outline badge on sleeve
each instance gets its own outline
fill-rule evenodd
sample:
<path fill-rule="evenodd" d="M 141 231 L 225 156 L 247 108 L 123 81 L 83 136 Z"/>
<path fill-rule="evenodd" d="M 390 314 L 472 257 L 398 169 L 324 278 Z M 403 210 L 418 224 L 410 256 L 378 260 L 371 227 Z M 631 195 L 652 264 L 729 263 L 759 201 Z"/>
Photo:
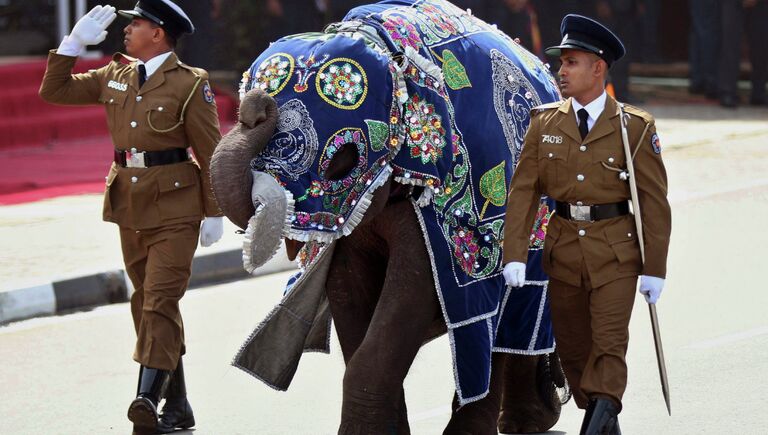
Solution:
<path fill-rule="evenodd" d="M 203 94 L 205 101 L 209 103 L 213 103 L 214 99 L 214 94 L 212 90 L 208 81 L 206 81 L 202 89 Z"/>
<path fill-rule="evenodd" d="M 661 153 L 661 145 L 660 140 L 658 134 L 654 133 L 651 138 L 651 145 L 653 149 L 654 153 L 659 154 Z"/>

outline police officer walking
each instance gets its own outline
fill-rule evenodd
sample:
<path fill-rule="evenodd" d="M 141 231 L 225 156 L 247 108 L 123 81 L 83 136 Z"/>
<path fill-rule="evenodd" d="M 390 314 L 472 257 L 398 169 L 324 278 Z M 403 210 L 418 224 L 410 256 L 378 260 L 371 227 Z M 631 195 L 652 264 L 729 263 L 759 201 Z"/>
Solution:
<path fill-rule="evenodd" d="M 107 35 L 106 29 L 116 17 L 114 6 L 97 6 L 79 20 L 57 49 L 50 52 L 39 95 L 46 101 L 58 104 L 101 104 L 106 108 L 108 125 L 115 149 L 113 163 L 106 180 L 103 219 L 119 225 L 124 263 L 135 290 L 131 298 L 131 307 L 137 339 L 133 357 L 140 365 L 137 395 L 129 407 L 128 416 L 138 433 L 167 433 L 179 428 L 188 428 L 196 424 L 187 398 L 181 357 L 185 352 L 183 324 L 178 301 L 184 295 L 191 272 L 191 264 L 199 236 L 201 245 L 208 246 L 220 239 L 223 231 L 222 214 L 212 194 L 209 178 L 209 161 L 220 136 L 217 112 L 206 71 L 183 64 L 173 52 L 178 37 L 194 32 L 194 26 L 185 13 L 170 0 L 140 0 L 132 10 L 118 11 L 132 21 L 123 29 L 127 55 L 116 53 L 107 66 L 81 74 L 70 73 L 84 46 L 101 43 Z M 165 397 L 166 401 L 161 413 L 157 412 L 158 403 Z M 194 160 L 189 157 L 188 146 L 194 151 Z"/>
<path fill-rule="evenodd" d="M 618 419 L 627 380 L 626 354 L 628 342 L 628 327 L 639 275 L 641 292 L 649 303 L 656 303 L 663 289 L 672 215 L 667 199 L 667 179 L 653 117 L 643 110 L 619 103 L 604 91 L 609 67 L 626 53 L 623 44 L 612 32 L 598 22 L 579 15 L 568 15 L 561 22 L 561 45 L 547 48 L 547 54 L 560 57 L 562 64 L 559 70 L 561 89 L 566 100 L 538 107 L 533 110 L 522 153 L 511 183 L 505 225 L 503 274 L 508 285 L 524 285 L 529 236 L 541 195 L 547 195 L 556 201 L 556 211 L 548 226 L 543 257 L 543 267 L 550 277 L 549 292 L 554 330 L 560 358 L 578 407 L 586 410 L 580 434 L 620 434 Z M 628 202 L 631 196 L 627 168 L 629 158 L 633 161 L 644 233 L 645 259 L 643 264 L 636 227 Z M 621 117 L 626 118 L 631 155 L 625 155 L 622 139 Z"/>

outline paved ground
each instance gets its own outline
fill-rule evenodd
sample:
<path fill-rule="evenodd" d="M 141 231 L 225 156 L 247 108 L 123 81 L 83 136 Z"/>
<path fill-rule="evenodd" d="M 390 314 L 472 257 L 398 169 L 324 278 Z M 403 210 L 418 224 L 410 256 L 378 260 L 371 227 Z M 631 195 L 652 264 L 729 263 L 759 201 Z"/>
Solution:
<path fill-rule="evenodd" d="M 768 430 L 763 377 L 768 365 L 768 298 L 761 275 L 768 232 L 762 225 L 768 212 L 768 111 L 743 108 L 731 112 L 711 106 L 650 107 L 657 119 L 670 181 L 670 196 L 673 206 L 673 230 L 667 286 L 659 307 L 672 393 L 672 417 L 667 417 L 660 391 L 647 310 L 638 297 L 631 325 L 630 375 L 621 422 L 625 434 L 763 434 Z M 130 359 L 133 342 L 128 306 L 121 303 L 87 312 L 18 322 L 0 328 L 0 434 L 87 434 L 130 433 L 125 411 L 135 387 L 137 367 Z M 308 354 L 303 359 L 294 383 L 287 393 L 274 392 L 228 364 L 246 334 L 277 301 L 288 273 L 193 290 L 182 301 L 189 348 L 187 363 L 189 390 L 198 421 L 196 434 L 334 434 L 338 423 L 343 365 L 336 340 L 331 355 Z M 0 207 L 0 283 L 71 274 L 82 268 L 120 266 L 115 227 L 98 222 L 100 200 L 92 195 L 19 206 Z M 406 391 L 413 434 L 439 434 L 447 419 L 453 385 L 447 341 L 443 337 L 422 349 L 407 379 Z M 577 433 L 582 414 L 570 402 L 552 433 Z M 230 230 L 222 246 L 237 246 L 237 238 Z"/>

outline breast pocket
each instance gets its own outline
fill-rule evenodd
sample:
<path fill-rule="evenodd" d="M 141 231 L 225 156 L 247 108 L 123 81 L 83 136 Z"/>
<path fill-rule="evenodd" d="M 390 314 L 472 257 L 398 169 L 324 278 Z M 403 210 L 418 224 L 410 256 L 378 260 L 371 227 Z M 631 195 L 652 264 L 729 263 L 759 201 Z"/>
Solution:
<path fill-rule="evenodd" d="M 168 132 L 177 129 L 181 124 L 181 107 L 178 101 L 170 99 L 161 99 L 156 101 L 152 101 L 146 111 L 146 115 L 148 124 L 154 131 L 162 133 Z"/>
<path fill-rule="evenodd" d="M 613 184 L 622 181 L 619 177 L 621 172 L 624 172 L 626 168 L 623 150 L 592 149 L 592 163 L 596 174 L 599 174 L 596 179 L 603 184 Z"/>
<path fill-rule="evenodd" d="M 546 190 L 554 186 L 566 184 L 567 180 L 567 171 L 568 147 L 563 144 L 554 145 L 548 144 L 540 144 L 539 149 L 538 161 L 540 174 L 542 174 L 547 186 Z"/>
<path fill-rule="evenodd" d="M 161 174 L 157 177 L 158 187 L 158 205 L 161 220 L 169 220 L 183 217 L 202 216 L 202 209 L 201 188 L 198 175 L 194 171 L 174 172 L 176 173 L 167 173 Z"/>
<path fill-rule="evenodd" d="M 110 131 L 114 133 L 119 129 L 121 124 L 118 119 L 123 111 L 127 97 L 127 91 L 125 92 L 110 89 L 103 91 L 99 98 L 99 102 L 105 106 Z"/>

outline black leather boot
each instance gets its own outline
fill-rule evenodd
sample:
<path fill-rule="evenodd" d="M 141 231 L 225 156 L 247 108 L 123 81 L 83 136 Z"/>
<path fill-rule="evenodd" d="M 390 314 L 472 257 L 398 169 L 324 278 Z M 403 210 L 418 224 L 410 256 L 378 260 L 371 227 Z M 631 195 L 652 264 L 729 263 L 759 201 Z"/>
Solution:
<path fill-rule="evenodd" d="M 184 376 L 182 360 L 180 359 L 177 368 L 171 377 L 166 397 L 166 400 L 161 412 L 157 428 L 157 433 L 170 433 L 178 429 L 187 429 L 193 427 L 195 423 L 193 412 L 190 404 L 187 399 L 187 395 Z"/>
<path fill-rule="evenodd" d="M 141 366 L 137 390 L 137 396 L 130 405 L 128 411 L 128 419 L 134 423 L 134 433 L 139 434 L 151 434 L 155 433 L 158 425 L 158 419 L 157 406 L 159 402 L 163 397 L 164 391 L 167 386 L 169 375 L 168 371 Z"/>
<path fill-rule="evenodd" d="M 599 398 L 590 400 L 581 428 L 580 435 L 620 435 L 621 433 L 619 428 L 618 419 L 619 408 L 611 400 L 603 398 Z"/>

